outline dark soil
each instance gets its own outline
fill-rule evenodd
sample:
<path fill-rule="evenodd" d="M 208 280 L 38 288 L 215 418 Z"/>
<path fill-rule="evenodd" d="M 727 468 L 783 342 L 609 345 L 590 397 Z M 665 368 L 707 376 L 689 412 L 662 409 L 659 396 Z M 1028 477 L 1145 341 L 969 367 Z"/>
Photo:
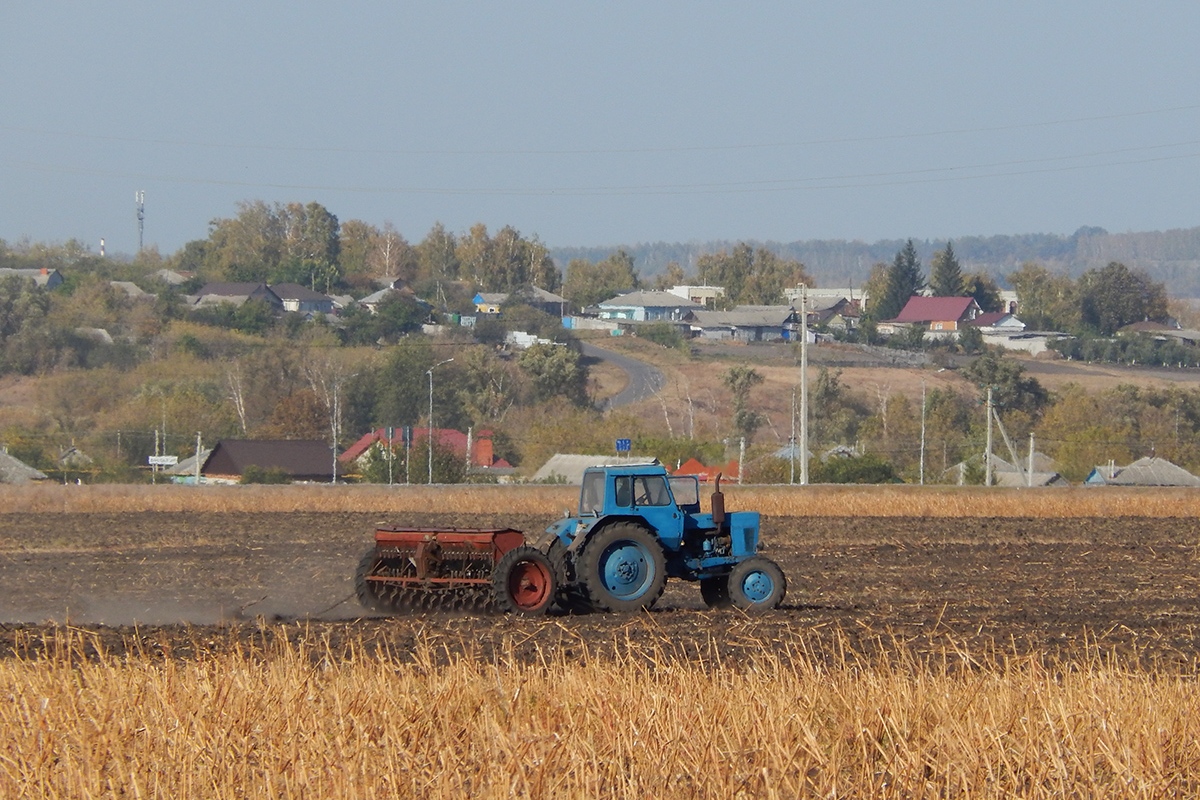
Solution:
<path fill-rule="evenodd" d="M 511 525 L 536 535 L 545 519 L 428 514 L 398 520 L 367 513 L 205 514 L 146 513 L 137 515 L 0 513 L 0 656 L 36 655 L 70 632 L 88 651 L 163 653 L 180 658 L 239 645 L 254 652 L 278 639 L 321 641 L 324 653 L 347 654 L 351 647 L 383 648 L 400 659 L 425 650 L 442 659 L 459 657 L 535 659 L 554 651 L 576 659 L 612 655 L 697 661 L 744 659 L 762 653 L 834 660 L 903 650 L 923 658 L 952 653 L 982 655 L 1040 654 L 1130 659 L 1194 671 L 1200 659 L 1200 523 L 1184 519 L 1051 519 L 777 518 L 764 520 L 763 552 L 780 563 L 789 581 L 784 607 L 757 617 L 706 609 L 695 585 L 673 580 L 651 614 L 562 616 L 536 619 L 446 613 L 383 617 L 365 612 L 353 598 L 352 574 L 376 524 L 476 527 Z"/>

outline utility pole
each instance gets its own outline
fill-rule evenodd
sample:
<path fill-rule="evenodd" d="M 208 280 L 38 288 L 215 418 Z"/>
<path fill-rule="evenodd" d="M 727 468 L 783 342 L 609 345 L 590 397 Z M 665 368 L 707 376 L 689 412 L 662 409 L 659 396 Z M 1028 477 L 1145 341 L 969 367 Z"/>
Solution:
<path fill-rule="evenodd" d="M 791 421 L 791 432 L 789 454 L 790 452 L 790 469 L 789 484 L 795 484 L 795 468 L 797 441 L 796 434 L 796 390 L 794 386 L 792 394 Z"/>
<path fill-rule="evenodd" d="M 430 367 L 427 373 L 429 380 L 429 406 L 428 429 L 428 438 L 427 442 L 428 450 L 428 483 L 432 485 L 433 459 L 433 371 L 438 367 L 453 361 L 455 359 L 451 358 L 437 363 Z"/>
<path fill-rule="evenodd" d="M 138 253 L 142 253 L 143 247 L 144 223 L 145 214 L 144 209 L 144 190 L 137 190 L 135 193 L 135 200 L 136 216 L 138 224 Z"/>
<path fill-rule="evenodd" d="M 1035 460 L 1035 445 L 1034 434 L 1031 430 L 1029 437 L 1028 468 L 1027 475 L 1027 486 L 1031 488 L 1033 485 L 1033 476 Z"/>
<path fill-rule="evenodd" d="M 921 431 L 920 444 L 919 483 L 919 485 L 924 485 L 925 462 L 926 436 L 926 383 L 922 381 Z"/>
<path fill-rule="evenodd" d="M 800 435 L 801 485 L 809 485 L 808 452 L 809 448 L 808 439 L 808 394 L 807 377 L 808 355 L 807 297 L 807 286 L 801 283 L 801 367 L 800 386 L 801 390 L 800 413 Z"/>
<path fill-rule="evenodd" d="M 993 477 L 991 457 L 993 446 L 993 434 L 992 430 L 993 414 L 993 391 L 991 386 L 987 387 L 986 402 L 987 425 L 986 430 L 985 473 L 985 486 L 989 487 L 993 485 Z"/>

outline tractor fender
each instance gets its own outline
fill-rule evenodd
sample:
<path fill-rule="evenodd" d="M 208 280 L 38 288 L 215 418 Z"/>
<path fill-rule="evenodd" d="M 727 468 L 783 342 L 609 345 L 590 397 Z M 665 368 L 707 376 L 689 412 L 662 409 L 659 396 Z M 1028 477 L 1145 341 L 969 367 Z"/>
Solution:
<path fill-rule="evenodd" d="M 592 536 L 597 531 L 612 524 L 623 522 L 628 522 L 648 530 L 657 538 L 658 534 L 647 524 L 645 519 L 637 515 L 608 515 L 589 521 L 584 529 L 577 532 L 567 551 L 574 557 Z"/>

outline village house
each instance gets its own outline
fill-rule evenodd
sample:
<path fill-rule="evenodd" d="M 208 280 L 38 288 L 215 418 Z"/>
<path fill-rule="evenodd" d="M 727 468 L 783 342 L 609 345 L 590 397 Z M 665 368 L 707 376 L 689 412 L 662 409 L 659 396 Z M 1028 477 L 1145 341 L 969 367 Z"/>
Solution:
<path fill-rule="evenodd" d="M 1084 481 L 1086 486 L 1135 486 L 1158 487 L 1200 487 L 1200 478 L 1165 459 L 1154 457 L 1144 457 L 1123 468 L 1112 464 L 1095 467 Z"/>
<path fill-rule="evenodd" d="M 598 304 L 598 315 L 601 319 L 612 320 L 624 320 L 642 322 L 665 321 L 679 321 L 685 319 L 689 313 L 705 309 L 703 306 L 686 298 L 667 292 L 645 291 L 636 291 L 613 297 Z"/>
<path fill-rule="evenodd" d="M 276 310 L 283 310 L 283 302 L 265 282 L 216 282 L 207 284 L 197 292 L 195 304 L 201 306 L 224 303 L 240 306 L 251 300 L 263 301 Z"/>
<path fill-rule="evenodd" d="M 295 283 L 282 283 L 269 286 L 271 291 L 281 300 L 283 311 L 315 314 L 328 314 L 333 313 L 333 300 L 329 296 Z"/>
<path fill-rule="evenodd" d="M 56 288 L 63 283 L 64 279 L 61 273 L 56 269 L 50 269 L 44 268 L 0 268 L 0 279 L 13 275 L 33 280 L 37 286 L 49 290 Z"/>
<path fill-rule="evenodd" d="M 973 297 L 936 297 L 912 296 L 895 319 L 880 322 L 879 327 L 880 333 L 896 333 L 901 330 L 916 326 L 924 328 L 927 336 L 939 336 L 956 337 L 959 331 L 983 312 Z"/>
<path fill-rule="evenodd" d="M 692 334 L 702 339 L 745 342 L 794 341 L 799 334 L 800 325 L 797 311 L 789 306 L 751 306 L 747 305 L 724 311 L 695 310 L 687 317 Z"/>
<path fill-rule="evenodd" d="M 535 286 L 530 286 L 512 293 L 490 293 L 478 292 L 472 300 L 478 314 L 489 315 L 499 315 L 503 306 L 511 300 L 519 300 L 524 303 L 553 316 L 565 316 L 568 310 L 566 298 Z"/>

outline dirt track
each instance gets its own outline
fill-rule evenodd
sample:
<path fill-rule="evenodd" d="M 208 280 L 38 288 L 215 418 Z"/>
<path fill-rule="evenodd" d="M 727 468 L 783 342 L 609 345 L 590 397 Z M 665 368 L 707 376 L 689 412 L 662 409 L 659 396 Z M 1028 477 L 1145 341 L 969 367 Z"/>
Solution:
<path fill-rule="evenodd" d="M 705 609 L 695 586 L 673 581 L 652 614 L 591 616 L 525 620 L 494 616 L 421 615 L 395 619 L 369 618 L 352 599 L 351 573 L 377 522 L 400 522 L 369 514 L 146 513 L 135 515 L 77 514 L 0 514 L 0 655 L 26 649 L 55 623 L 75 625 L 116 651 L 133 646 L 185 655 L 207 647 L 315 632 L 336 645 L 357 640 L 408 653 L 415 641 L 432 641 L 445 652 L 466 652 L 485 657 L 555 646 L 580 655 L 619 651 L 643 641 L 682 657 L 731 656 L 768 646 L 789 652 L 830 653 L 846 644 L 857 650 L 903 646 L 930 653 L 948 645 L 979 650 L 1073 652 L 1088 643 L 1093 652 L 1131 654 L 1194 669 L 1200 658 L 1200 523 L 1177 519 L 874 519 L 778 518 L 765 520 L 764 551 L 783 566 L 790 584 L 785 607 L 757 619 Z M 498 520 L 468 515 L 427 515 L 403 521 L 420 525 L 492 526 Z M 502 520 L 531 533 L 541 530 L 544 520 L 518 517 Z"/>

